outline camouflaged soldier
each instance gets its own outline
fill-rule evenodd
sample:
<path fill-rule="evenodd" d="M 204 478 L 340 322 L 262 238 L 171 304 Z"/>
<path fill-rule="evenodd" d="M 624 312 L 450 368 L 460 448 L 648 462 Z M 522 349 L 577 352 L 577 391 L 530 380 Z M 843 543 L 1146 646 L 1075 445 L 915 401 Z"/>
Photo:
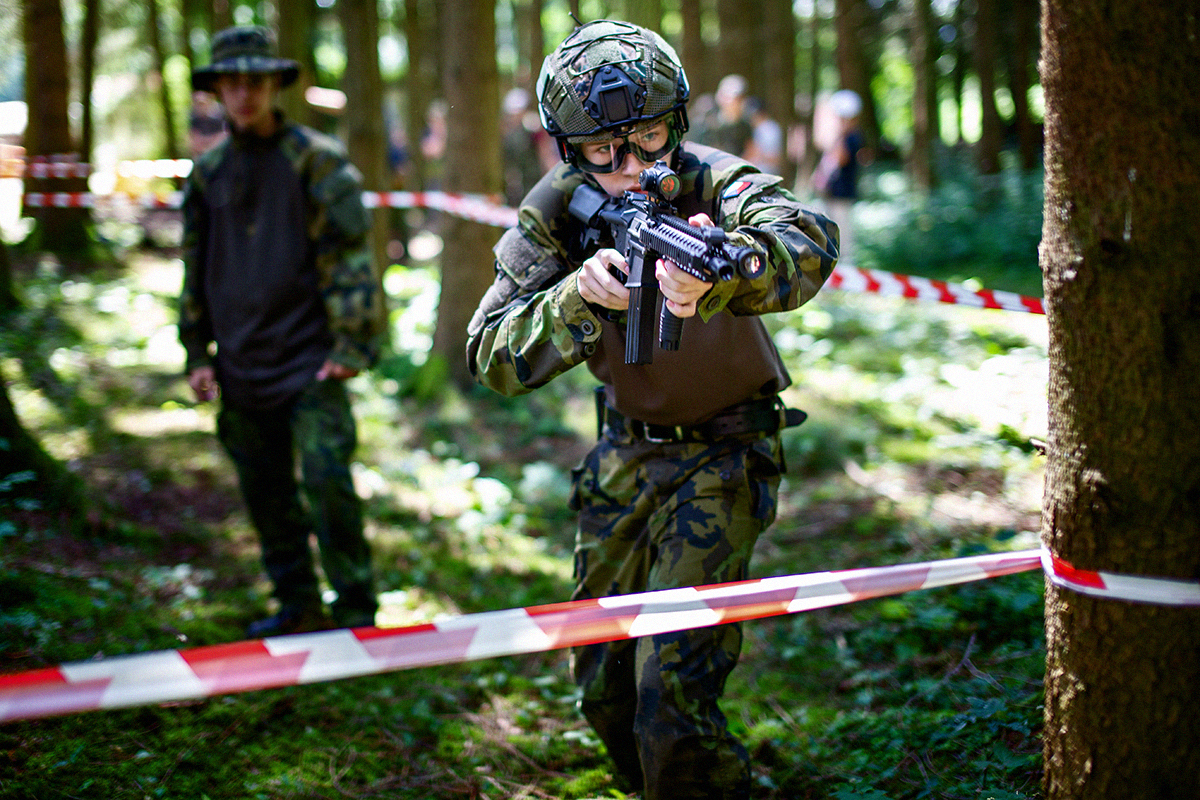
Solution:
<path fill-rule="evenodd" d="M 801 205 L 772 177 L 731 154 L 686 142 L 688 84 L 675 52 L 656 33 L 622 22 L 603 20 L 579 26 L 544 62 L 537 89 L 543 125 L 556 138 L 563 159 L 524 198 L 516 227 L 505 232 L 496 248 L 496 279 L 469 325 L 468 362 L 478 382 L 508 396 L 528 392 L 582 363 L 599 379 L 600 440 L 574 474 L 573 508 L 578 510 L 575 599 L 743 580 L 757 536 L 773 521 L 783 461 L 778 430 L 803 416 L 783 408 L 777 396 L 791 381 L 758 314 L 794 309 L 814 296 L 835 266 L 836 226 Z M 581 707 L 630 787 L 650 798 L 746 798 L 750 790 L 746 749 L 729 732 L 717 701 L 740 652 L 741 628 L 736 624 L 576 648 L 572 654 L 574 676 L 582 690 Z M 679 350 L 655 349 L 651 365 L 625 365 L 624 320 L 629 294 L 618 276 L 628 265 L 616 249 L 581 250 L 582 229 L 566 209 L 575 189 L 587 183 L 615 197 L 638 187 L 638 174 L 659 159 L 676 170 L 684 188 L 674 204 L 692 224 L 718 224 L 739 244 L 756 247 L 768 266 L 762 277 L 707 284 L 661 259 L 655 267 L 662 295 L 675 315 L 685 317 Z"/>
<path fill-rule="evenodd" d="M 324 572 L 338 595 L 332 606 L 333 622 L 344 627 L 372 625 L 377 608 L 369 547 L 363 532 L 362 506 L 351 481 L 350 462 L 356 443 L 356 427 L 344 382 L 375 362 L 386 325 L 383 292 L 366 244 L 369 221 L 362 203 L 361 179 L 337 141 L 286 120 L 273 103 L 279 89 L 296 81 L 298 64 L 275 56 L 267 32 L 259 27 L 230 28 L 214 36 L 212 64 L 192 72 L 193 89 L 215 93 L 224 108 L 232 135 L 197 159 L 184 190 L 185 273 L 179 330 L 187 355 L 187 379 L 200 401 L 221 397 L 217 436 L 235 464 L 243 496 L 260 540 L 263 562 L 280 606 L 279 613 L 250 625 L 249 635 L 256 637 L 332 627 L 323 605 L 309 543 L 309 533 L 316 533 Z M 303 496 L 295 478 L 296 452 L 300 461 Z"/>

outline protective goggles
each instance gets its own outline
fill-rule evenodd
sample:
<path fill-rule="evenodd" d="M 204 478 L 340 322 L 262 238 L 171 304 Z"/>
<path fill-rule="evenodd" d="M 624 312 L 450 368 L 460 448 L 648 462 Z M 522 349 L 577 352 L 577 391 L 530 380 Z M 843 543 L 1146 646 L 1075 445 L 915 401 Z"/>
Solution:
<path fill-rule="evenodd" d="M 662 117 L 625 134 L 615 135 L 606 141 L 577 143 L 563 142 L 564 154 L 569 162 L 587 172 L 603 174 L 616 172 L 621 168 L 627 155 L 631 153 L 641 162 L 652 164 L 665 156 L 681 142 L 683 132 L 672 117 Z"/>

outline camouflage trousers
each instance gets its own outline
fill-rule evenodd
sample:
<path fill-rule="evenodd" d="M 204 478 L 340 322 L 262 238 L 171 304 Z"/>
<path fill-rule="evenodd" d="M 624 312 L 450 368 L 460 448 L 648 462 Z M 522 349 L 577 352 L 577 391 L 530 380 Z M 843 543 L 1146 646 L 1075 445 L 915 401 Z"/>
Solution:
<path fill-rule="evenodd" d="M 376 608 L 370 550 L 363 531 L 362 503 L 354 489 L 349 465 L 357 443 L 356 427 L 345 386 L 338 380 L 315 381 L 282 407 L 255 410 L 223 405 L 217 420 L 218 437 L 235 465 L 244 502 L 259 537 L 264 567 L 273 584 L 274 594 L 284 608 L 301 608 L 322 602 L 308 537 L 315 532 L 323 571 L 338 596 L 331 608 L 335 621 L 343 625 L 371 624 Z M 298 453 L 301 477 L 298 482 L 295 465 Z"/>
<path fill-rule="evenodd" d="M 576 598 L 580 599 L 743 580 L 757 537 L 774 519 L 783 464 L 779 435 L 752 434 L 711 443 L 656 443 L 619 437 L 610 428 L 576 471 L 572 506 L 580 513 L 575 556 Z M 572 672 L 582 691 L 581 709 L 626 780 L 648 800 L 675 798 L 749 798 L 749 757 L 743 745 L 729 731 L 718 702 L 740 654 L 742 631 L 738 623 L 573 648 Z"/>

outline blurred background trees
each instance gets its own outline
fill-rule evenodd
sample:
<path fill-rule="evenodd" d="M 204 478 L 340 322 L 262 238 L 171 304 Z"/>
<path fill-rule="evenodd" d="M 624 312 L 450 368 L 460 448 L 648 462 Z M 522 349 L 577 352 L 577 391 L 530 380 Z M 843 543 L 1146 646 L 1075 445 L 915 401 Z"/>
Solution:
<path fill-rule="evenodd" d="M 814 99 L 840 88 L 852 88 L 864 98 L 864 125 L 871 143 L 927 175 L 932 151 L 963 144 L 977 145 L 976 162 L 984 174 L 1000 169 L 999 152 L 1008 144 L 1016 145 L 1023 168 L 1035 167 L 1041 111 L 1037 82 L 1037 0 L 659 0 L 650 3 L 627 0 L 489 0 L 482 6 L 495 20 L 495 36 L 488 40 L 483 31 L 448 31 L 451 43 L 494 54 L 501 95 L 514 85 L 531 91 L 543 56 L 573 28 L 572 10 L 583 20 L 607 16 L 624 17 L 659 30 L 677 47 L 692 80 L 693 97 L 701 101 L 726 73 L 744 74 L 751 95 L 761 99 L 771 116 L 786 127 L 810 125 Z M 382 0 L 371 5 L 376 32 L 358 0 L 296 0 L 250 3 L 233 0 L 22 0 L 26 26 L 19 37 L 12 17 L 4 21 L 7 44 L 0 48 L 0 100 L 24 100 L 29 91 L 11 80 L 28 64 L 27 80 L 38 80 L 42 69 L 60 72 L 58 93 L 72 104 L 70 133 L 45 142 L 80 154 L 81 161 L 166 157 L 185 152 L 191 62 L 207 60 L 208 40 L 216 29 L 230 23 L 259 23 L 276 30 L 282 52 L 306 67 L 299 91 L 284 97 L 292 116 L 336 132 L 364 124 L 305 88 L 343 90 L 364 72 L 380 70 L 383 131 L 373 134 L 407 145 L 419 140 L 431 102 L 445 95 L 446 15 L 462 4 L 419 0 Z M 64 115 L 42 107 L 30 122 L 29 136 Z M 368 41 L 376 42 L 377 60 L 362 56 Z M 43 88 L 35 99 L 62 104 Z M 413 181 L 419 186 L 427 176 L 414 167 Z M 39 53 L 35 60 L 23 60 L 26 51 Z M 498 98 L 488 112 L 500 114 Z"/>

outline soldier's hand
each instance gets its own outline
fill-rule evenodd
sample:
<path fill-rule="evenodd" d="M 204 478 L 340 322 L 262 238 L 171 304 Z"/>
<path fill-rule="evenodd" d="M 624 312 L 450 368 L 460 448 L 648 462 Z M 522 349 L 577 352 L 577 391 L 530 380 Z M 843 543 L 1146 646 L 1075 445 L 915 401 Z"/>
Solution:
<path fill-rule="evenodd" d="M 629 302 L 629 292 L 622 281 L 610 271 L 610 267 L 626 275 L 629 268 L 625 258 L 619 251 L 609 248 L 599 249 L 593 256 L 584 261 L 576 275 L 577 288 L 582 298 L 587 302 L 607 308 L 618 310 L 627 309 Z"/>
<path fill-rule="evenodd" d="M 668 308 L 676 317 L 685 318 L 695 315 L 698 301 L 709 291 L 713 284 L 701 280 L 680 269 L 669 259 L 659 259 L 656 265 L 656 277 Z M 691 226 L 713 226 L 712 220 L 707 214 L 701 213 L 687 218 Z"/>
<path fill-rule="evenodd" d="M 334 362 L 326 359 L 315 378 L 319 381 L 330 379 L 339 380 L 345 380 L 353 377 L 357 375 L 359 371 Z"/>
<path fill-rule="evenodd" d="M 215 399 L 219 394 L 219 387 L 215 379 L 215 371 L 210 365 L 196 368 L 190 371 L 187 377 L 187 381 L 197 400 L 202 402 Z"/>

